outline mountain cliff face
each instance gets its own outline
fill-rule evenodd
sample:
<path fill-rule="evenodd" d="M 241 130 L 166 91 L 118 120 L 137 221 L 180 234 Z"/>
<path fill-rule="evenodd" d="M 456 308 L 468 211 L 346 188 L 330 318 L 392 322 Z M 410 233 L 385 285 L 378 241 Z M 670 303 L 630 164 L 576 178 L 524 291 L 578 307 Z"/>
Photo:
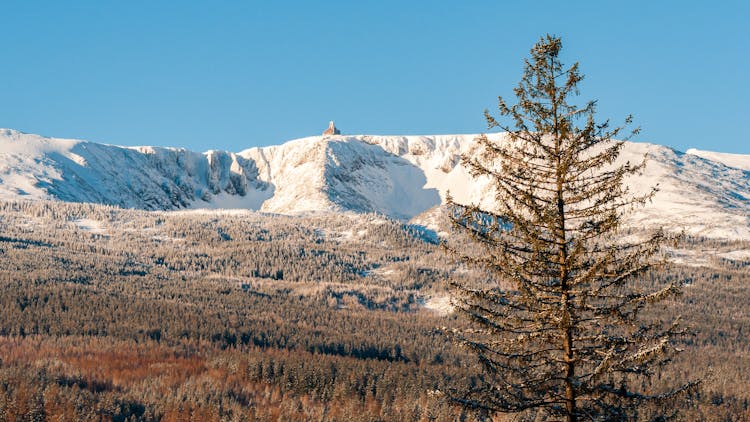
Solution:
<path fill-rule="evenodd" d="M 198 153 L 178 148 L 141 147 L 120 147 L 77 140 L 48 138 L 0 128 L 0 199 L 43 199 L 111 204 L 123 207 L 157 210 L 188 208 L 241 208 L 284 214 L 325 211 L 378 212 L 402 220 L 409 220 L 443 203 L 448 193 L 460 202 L 472 202 L 491 207 L 493 199 L 487 180 L 474 180 L 460 163 L 460 154 L 473 151 L 475 135 L 401 136 L 332 136 L 304 138 L 276 146 L 249 149 L 238 153 L 215 151 Z M 620 159 L 638 163 L 647 152 L 649 160 L 645 173 L 627 181 L 633 192 L 643 192 L 657 183 L 661 189 L 651 205 L 631 216 L 632 223 L 639 225 L 661 225 L 703 236 L 750 239 L 750 156 L 714 153 L 691 150 L 686 154 L 659 145 L 627 143 Z"/>
<path fill-rule="evenodd" d="M 202 154 L 176 148 L 137 147 L 127 148 L 76 140 L 48 138 L 0 128 L 0 198 L 53 199 L 72 202 L 92 202 L 152 210 L 184 208 L 198 201 L 206 201 L 221 193 L 244 196 L 253 190 L 263 190 L 267 187 L 257 179 L 258 171 L 253 162 L 231 153 L 211 151 Z"/>

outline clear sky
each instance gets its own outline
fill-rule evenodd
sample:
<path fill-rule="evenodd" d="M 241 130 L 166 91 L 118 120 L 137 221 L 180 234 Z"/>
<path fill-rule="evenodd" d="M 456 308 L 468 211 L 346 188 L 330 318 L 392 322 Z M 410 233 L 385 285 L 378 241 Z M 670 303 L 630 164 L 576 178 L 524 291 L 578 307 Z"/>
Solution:
<path fill-rule="evenodd" d="M 521 76 L 522 61 L 531 46 L 546 32 L 563 37 L 565 61 L 579 61 L 584 75 L 582 99 L 599 99 L 599 116 L 618 122 L 631 112 L 644 131 L 636 140 L 665 144 L 684 151 L 688 147 L 750 154 L 750 8 L 745 1 L 410 1 L 82 1 L 7 1 L 0 2 L 0 126 L 50 136 L 80 138 L 113 144 L 181 146 L 196 150 L 223 149 L 235 151 L 321 133 L 332 118 L 345 134 L 401 134 L 477 133 L 487 129 L 481 112 L 495 108 L 497 95 L 509 95 Z"/>

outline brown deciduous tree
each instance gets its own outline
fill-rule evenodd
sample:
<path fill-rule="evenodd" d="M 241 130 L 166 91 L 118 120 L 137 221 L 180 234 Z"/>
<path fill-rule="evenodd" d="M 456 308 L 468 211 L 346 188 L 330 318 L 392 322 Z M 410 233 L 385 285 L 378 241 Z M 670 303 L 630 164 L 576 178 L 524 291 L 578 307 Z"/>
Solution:
<path fill-rule="evenodd" d="M 642 171 L 646 161 L 634 164 L 617 162 L 624 141 L 623 130 L 632 120 L 617 128 L 595 121 L 595 101 L 578 106 L 569 102 L 569 98 L 578 95 L 578 85 L 582 78 L 577 63 L 565 69 L 560 59 L 561 39 L 546 35 L 531 50 L 521 82 L 514 91 L 518 102 L 511 107 L 499 98 L 499 113 L 512 122 L 509 126 L 485 112 L 490 130 L 497 127 L 508 134 L 496 142 L 485 135 L 478 137 L 479 150 L 462 158 L 474 176 L 488 179 L 494 191 L 495 209 L 450 202 L 451 218 L 457 233 L 468 234 L 476 248 L 448 247 L 469 265 L 488 269 L 494 284 L 487 286 L 456 285 L 456 308 L 473 322 L 473 329 L 451 332 L 455 340 L 475 352 L 485 370 L 481 385 L 454 397 L 463 404 L 491 411 L 520 413 L 526 416 L 569 420 L 616 420 L 654 416 L 655 402 L 662 402 L 690 388 L 693 383 L 654 392 L 648 381 L 677 350 L 673 338 L 682 332 L 675 322 L 646 321 L 640 316 L 644 307 L 680 292 L 679 281 L 650 291 L 639 285 L 639 279 L 653 264 L 666 235 L 659 231 L 651 235 L 626 237 L 621 225 L 627 212 L 648 202 L 656 190 L 640 196 L 631 194 L 623 180 Z"/>

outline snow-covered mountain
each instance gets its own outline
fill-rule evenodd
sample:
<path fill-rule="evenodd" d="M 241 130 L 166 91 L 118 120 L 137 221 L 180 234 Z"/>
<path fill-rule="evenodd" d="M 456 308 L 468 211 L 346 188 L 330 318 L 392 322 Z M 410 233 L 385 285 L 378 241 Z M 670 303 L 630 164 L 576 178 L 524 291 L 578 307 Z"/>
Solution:
<path fill-rule="evenodd" d="M 459 202 L 478 202 L 489 206 L 492 200 L 486 181 L 475 181 L 460 164 L 460 155 L 475 147 L 474 135 L 396 136 L 340 135 L 297 139 L 278 146 L 253 148 L 237 153 L 214 151 L 198 153 L 178 148 L 142 147 L 119 147 L 78 140 L 48 138 L 0 128 L 0 199 L 48 199 L 79 202 L 92 202 L 154 210 L 189 208 L 241 208 L 286 214 L 320 211 L 378 212 L 403 220 L 430 214 L 425 212 L 443 203 L 448 192 Z M 641 192 L 658 183 L 661 188 L 653 203 L 633 216 L 633 223 L 640 225 L 661 225 L 699 235 L 750 240 L 750 156 L 695 151 L 685 154 L 663 146 L 640 143 L 627 143 L 620 159 L 638 163 L 646 152 L 650 157 L 645 173 L 628 181 L 632 189 Z"/>

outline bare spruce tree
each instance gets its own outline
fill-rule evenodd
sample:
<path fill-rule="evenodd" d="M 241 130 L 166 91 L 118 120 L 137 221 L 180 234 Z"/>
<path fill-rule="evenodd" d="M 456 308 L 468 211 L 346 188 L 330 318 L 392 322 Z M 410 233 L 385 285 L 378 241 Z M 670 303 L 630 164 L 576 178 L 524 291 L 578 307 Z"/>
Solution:
<path fill-rule="evenodd" d="M 495 283 L 488 286 L 456 285 L 456 309 L 471 320 L 473 329 L 453 332 L 454 339 L 476 353 L 484 369 L 482 384 L 455 398 L 464 404 L 489 411 L 520 413 L 526 417 L 568 420 L 619 420 L 643 417 L 644 404 L 662 401 L 690 388 L 691 384 L 654 392 L 646 381 L 677 352 L 673 339 L 680 332 L 676 322 L 643 321 L 640 314 L 645 306 L 680 292 L 680 283 L 646 289 L 640 278 L 653 264 L 666 235 L 660 232 L 643 237 L 624 236 L 621 224 L 625 214 L 650 200 L 655 190 L 641 196 L 630 194 L 623 180 L 641 171 L 646 162 L 621 164 L 616 161 L 625 140 L 637 132 L 622 133 L 632 120 L 628 117 L 623 127 L 610 128 L 608 122 L 595 122 L 595 101 L 577 107 L 568 100 L 578 94 L 578 85 L 582 78 L 577 63 L 565 69 L 560 60 L 561 39 L 546 35 L 531 50 L 521 82 L 515 90 L 517 104 L 510 106 L 500 97 L 499 114 L 513 123 L 506 125 L 485 111 L 488 126 L 508 133 L 497 142 L 484 135 L 478 138 L 479 152 L 462 157 L 473 176 L 489 178 L 497 205 L 493 210 L 449 201 L 455 231 L 467 234 L 475 248 L 458 248 L 448 245 L 467 265 L 487 269 Z"/>

